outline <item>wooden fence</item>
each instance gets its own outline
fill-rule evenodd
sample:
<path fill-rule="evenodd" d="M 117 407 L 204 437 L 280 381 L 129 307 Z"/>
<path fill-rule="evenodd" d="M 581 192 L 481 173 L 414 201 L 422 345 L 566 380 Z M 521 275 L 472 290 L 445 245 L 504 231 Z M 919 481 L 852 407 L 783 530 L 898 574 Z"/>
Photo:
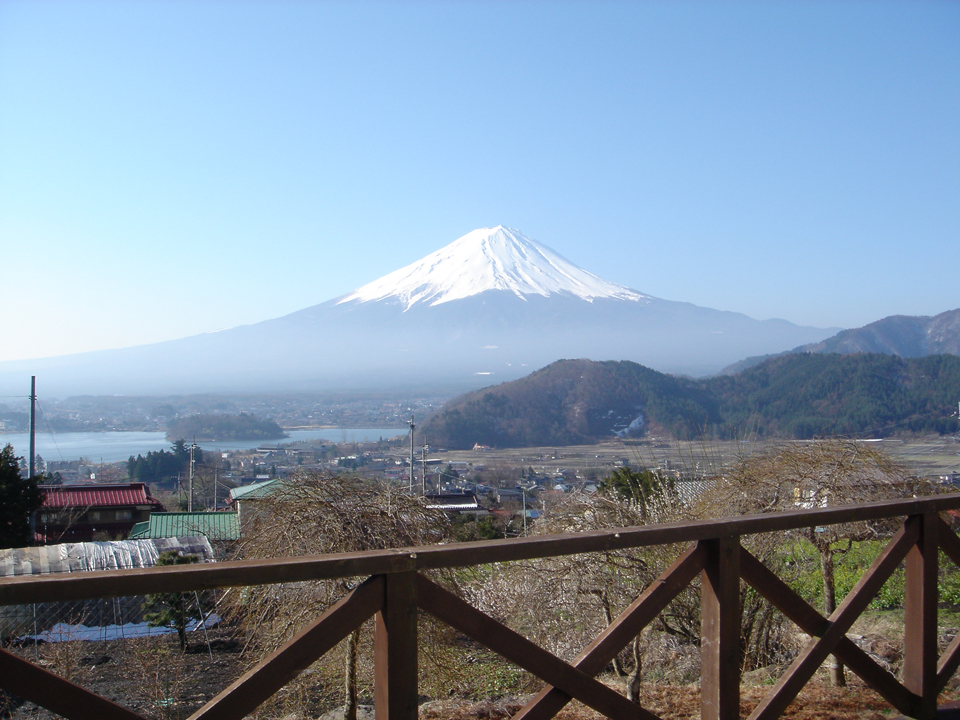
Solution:
<path fill-rule="evenodd" d="M 937 631 L 939 550 L 960 567 L 960 540 L 940 515 L 960 508 L 960 494 L 731 518 L 693 523 L 675 523 L 575 534 L 306 557 L 13 578 L 0 581 L 0 605 L 110 597 L 363 576 L 369 577 L 297 636 L 197 711 L 190 720 L 225 720 L 245 717 L 368 619 L 374 617 L 375 705 L 379 720 L 409 720 L 417 717 L 417 613 L 426 612 L 542 679 L 547 685 L 514 717 L 528 720 L 552 718 L 573 698 L 615 720 L 651 720 L 656 716 L 595 679 L 596 675 L 698 575 L 701 579 L 701 720 L 730 720 L 739 717 L 740 617 L 739 590 L 742 579 L 812 638 L 749 717 L 764 720 L 778 717 L 831 653 L 907 717 L 935 718 L 937 697 L 960 665 L 960 634 L 939 657 Z M 421 571 L 675 543 L 690 543 L 689 548 L 570 663 L 566 663 L 429 580 Z M 903 524 L 835 612 L 825 618 L 742 546 L 740 536 L 903 517 Z M 0 686 L 72 720 L 132 720 L 141 716 L 54 675 L 5 650 L 0 650 Z M 902 681 L 891 675 L 845 635 L 900 563 L 905 563 L 905 630 Z"/>

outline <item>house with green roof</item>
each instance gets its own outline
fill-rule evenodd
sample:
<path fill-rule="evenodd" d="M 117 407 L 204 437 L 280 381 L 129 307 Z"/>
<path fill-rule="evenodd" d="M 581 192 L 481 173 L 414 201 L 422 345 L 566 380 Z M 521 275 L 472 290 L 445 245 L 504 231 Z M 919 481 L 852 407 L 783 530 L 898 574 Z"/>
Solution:
<path fill-rule="evenodd" d="M 130 532 L 129 539 L 150 539 L 180 537 L 205 537 L 212 541 L 231 541 L 239 539 L 240 535 L 239 517 L 237 512 L 178 512 L 176 513 L 152 513 L 147 521 L 136 524 Z"/>
<path fill-rule="evenodd" d="M 251 500 L 262 499 L 279 489 L 281 480 L 277 479 L 273 479 L 265 481 L 252 483 L 231 489 L 229 493 L 228 504 L 233 505 L 245 500 Z"/>
<path fill-rule="evenodd" d="M 244 511 L 244 506 L 251 508 L 256 507 L 257 502 L 263 500 L 284 487 L 284 481 L 280 479 L 272 479 L 231 489 L 227 501 L 228 506 L 242 519 L 243 527 L 247 529 L 250 518 L 250 513 Z"/>

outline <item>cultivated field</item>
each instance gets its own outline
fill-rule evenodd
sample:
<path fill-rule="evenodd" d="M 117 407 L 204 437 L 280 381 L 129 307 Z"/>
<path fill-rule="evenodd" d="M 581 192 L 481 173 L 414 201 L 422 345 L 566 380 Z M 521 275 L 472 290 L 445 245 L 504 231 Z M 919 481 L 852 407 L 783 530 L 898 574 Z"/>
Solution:
<path fill-rule="evenodd" d="M 764 446 L 764 442 L 730 441 L 714 441 L 696 442 L 654 438 L 639 440 L 609 440 L 594 445 L 478 450 L 453 450 L 431 449 L 428 456 L 444 463 L 463 462 L 494 468 L 532 467 L 537 473 L 553 473 L 571 470 L 582 476 L 595 475 L 601 477 L 626 460 L 633 467 L 677 469 L 708 474 L 736 460 L 739 455 L 751 453 Z M 913 439 L 888 439 L 863 441 L 877 446 L 903 461 L 911 471 L 924 476 L 939 476 L 960 472 L 960 440 L 955 436 L 932 435 Z"/>

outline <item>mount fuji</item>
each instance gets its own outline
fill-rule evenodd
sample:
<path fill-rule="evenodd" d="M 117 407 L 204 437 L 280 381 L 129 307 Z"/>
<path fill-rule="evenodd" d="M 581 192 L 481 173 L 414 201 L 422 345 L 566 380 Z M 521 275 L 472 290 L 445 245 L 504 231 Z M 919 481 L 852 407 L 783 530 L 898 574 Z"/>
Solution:
<path fill-rule="evenodd" d="M 649 298 L 635 291 L 606 281 L 578 267 L 553 251 L 516 230 L 499 226 L 475 230 L 413 264 L 389 274 L 337 300 L 338 305 L 352 302 L 399 301 L 407 309 L 420 302 L 433 306 L 474 296 L 489 291 L 506 291 L 521 299 L 534 295 L 546 297 L 552 294 L 579 298 L 588 302 L 601 298 L 641 301 Z"/>
<path fill-rule="evenodd" d="M 37 360 L 0 362 L 0 388 L 23 384 L 24 375 L 42 375 L 45 390 L 52 393 L 139 394 L 203 392 L 422 389 L 460 390 L 515 379 L 558 359 L 631 360 L 664 372 L 697 376 L 711 374 L 744 357 L 779 352 L 829 337 L 838 330 L 803 327 L 781 320 L 758 321 L 741 314 L 660 299 L 604 280 L 516 230 L 500 226 L 475 230 L 416 262 L 386 275 L 343 296 L 276 319 L 162 343 Z"/>

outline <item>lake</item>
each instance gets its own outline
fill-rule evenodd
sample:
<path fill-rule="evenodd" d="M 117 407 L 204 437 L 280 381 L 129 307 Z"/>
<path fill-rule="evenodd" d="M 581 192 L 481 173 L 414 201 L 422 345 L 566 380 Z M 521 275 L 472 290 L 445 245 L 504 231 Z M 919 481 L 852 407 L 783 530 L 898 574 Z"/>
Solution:
<path fill-rule="evenodd" d="M 171 444 L 162 432 L 88 432 L 42 433 L 38 431 L 36 437 L 36 451 L 46 461 L 73 461 L 82 457 L 96 463 L 101 462 L 109 463 L 126 460 L 132 455 L 146 455 L 148 451 L 170 450 Z M 196 444 L 204 451 L 217 451 L 246 450 L 261 446 L 316 441 L 343 443 L 373 441 L 404 435 L 410 431 L 400 428 L 322 428 L 324 429 L 288 431 L 289 437 L 278 440 L 262 441 L 245 441 L 201 442 Z M 0 433 L 0 447 L 9 444 L 13 445 L 15 455 L 26 457 L 29 453 L 29 433 Z"/>

